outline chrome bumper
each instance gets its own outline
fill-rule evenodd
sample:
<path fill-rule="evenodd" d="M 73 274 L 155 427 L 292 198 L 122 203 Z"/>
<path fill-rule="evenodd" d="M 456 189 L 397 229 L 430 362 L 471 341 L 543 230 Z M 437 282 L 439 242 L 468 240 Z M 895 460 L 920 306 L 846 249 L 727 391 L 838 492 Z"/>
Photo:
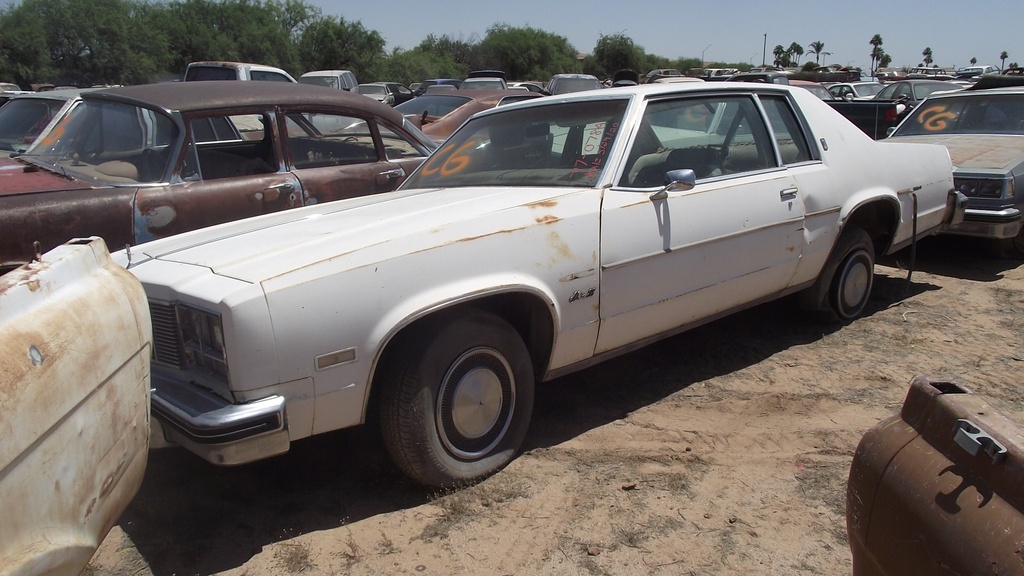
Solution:
<path fill-rule="evenodd" d="M 234 465 L 247 463 L 287 452 L 290 444 L 287 428 L 284 397 L 275 395 L 244 404 L 233 404 L 203 389 L 162 376 L 160 368 L 154 367 L 152 379 L 153 385 L 151 400 L 154 447 L 170 443 L 180 445 L 215 465 Z"/>
<path fill-rule="evenodd" d="M 988 210 L 973 210 L 968 208 L 965 212 L 962 221 L 954 224 L 945 224 L 939 233 L 988 238 L 1003 239 L 1016 237 L 1020 233 L 1023 219 L 1021 212 L 1015 208 L 1010 208 L 996 211 Z"/>

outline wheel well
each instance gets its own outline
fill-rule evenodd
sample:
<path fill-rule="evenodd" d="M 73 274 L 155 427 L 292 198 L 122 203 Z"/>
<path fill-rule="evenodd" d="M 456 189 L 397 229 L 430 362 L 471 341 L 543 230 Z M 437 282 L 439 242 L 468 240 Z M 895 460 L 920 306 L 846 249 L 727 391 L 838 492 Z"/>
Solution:
<path fill-rule="evenodd" d="M 874 249 L 876 255 L 886 252 L 894 239 L 898 221 L 897 207 L 890 201 L 879 199 L 857 207 L 845 222 L 844 228 L 860 228 L 866 231 L 871 238 Z"/>
<path fill-rule="evenodd" d="M 471 308 L 486 310 L 506 320 L 519 334 L 529 351 L 535 377 L 538 381 L 548 365 L 553 345 L 554 329 L 551 313 L 547 304 L 534 295 L 520 292 L 491 295 L 439 309 L 417 319 L 405 326 L 388 341 L 375 367 L 364 417 L 367 422 L 376 417 L 382 371 L 381 366 L 386 364 L 393 355 L 401 354 L 417 332 L 430 323 L 441 322 Z"/>

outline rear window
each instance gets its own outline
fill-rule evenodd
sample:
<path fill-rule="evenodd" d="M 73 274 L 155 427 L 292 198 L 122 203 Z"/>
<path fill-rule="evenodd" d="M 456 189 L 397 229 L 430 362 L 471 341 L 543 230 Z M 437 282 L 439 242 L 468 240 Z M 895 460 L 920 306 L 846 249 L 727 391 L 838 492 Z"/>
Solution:
<path fill-rule="evenodd" d="M 238 74 L 235 69 L 216 66 L 195 66 L 188 68 L 185 79 L 185 81 L 238 80 Z"/>
<path fill-rule="evenodd" d="M 895 135 L 964 134 L 1024 134 L 1024 94 L 989 94 L 991 95 L 941 98 L 926 101 L 914 109 L 911 116 L 900 125 Z"/>

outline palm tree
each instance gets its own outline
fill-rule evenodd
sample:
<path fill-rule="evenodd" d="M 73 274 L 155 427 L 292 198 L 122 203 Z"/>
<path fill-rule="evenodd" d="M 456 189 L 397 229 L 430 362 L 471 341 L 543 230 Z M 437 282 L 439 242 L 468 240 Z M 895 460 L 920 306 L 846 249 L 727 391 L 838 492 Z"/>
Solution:
<path fill-rule="evenodd" d="M 977 64 L 977 59 L 976 57 L 972 57 L 969 62 L 973 66 Z"/>
<path fill-rule="evenodd" d="M 926 47 L 922 53 L 923 58 L 923 62 L 925 66 L 930 66 L 933 61 L 933 55 L 931 47 Z"/>
<path fill-rule="evenodd" d="M 778 67 L 782 67 L 785 66 L 785 60 L 789 60 L 786 56 L 786 50 L 781 44 L 776 46 L 773 50 L 773 54 L 774 58 L 773 64 Z"/>
<path fill-rule="evenodd" d="M 1009 57 L 1007 52 L 1006 51 L 1002 51 L 1000 55 L 1001 65 L 1001 71 L 1006 69 L 1005 68 L 1005 60 Z"/>
<path fill-rule="evenodd" d="M 816 41 L 809 43 L 808 53 L 815 55 L 815 62 L 820 65 L 820 57 L 824 54 L 823 50 L 824 46 L 824 42 L 820 41 Z"/>
<path fill-rule="evenodd" d="M 799 65 L 800 58 L 804 53 L 804 48 L 796 42 L 792 42 L 787 51 L 787 53 L 795 57 L 793 61 L 793 65 Z"/>
<path fill-rule="evenodd" d="M 884 52 L 881 47 L 883 42 L 883 40 L 880 34 L 874 34 L 869 42 L 872 47 L 872 50 L 870 54 L 871 64 L 871 75 L 875 77 L 877 69 L 877 63 Z"/>

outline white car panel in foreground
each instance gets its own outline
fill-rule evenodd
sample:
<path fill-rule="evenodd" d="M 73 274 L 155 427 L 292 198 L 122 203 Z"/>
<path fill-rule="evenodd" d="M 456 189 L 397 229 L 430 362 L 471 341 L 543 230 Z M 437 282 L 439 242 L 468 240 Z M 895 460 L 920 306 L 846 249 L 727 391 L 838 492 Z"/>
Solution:
<path fill-rule="evenodd" d="M 153 409 L 159 435 L 218 464 L 238 464 L 284 452 L 297 439 L 370 421 L 379 422 L 389 451 L 399 467 L 418 481 L 435 486 L 455 485 L 493 473 L 515 456 L 529 425 L 535 380 L 547 380 L 751 305 L 799 291 L 805 307 L 849 321 L 863 313 L 870 294 L 875 252 L 891 252 L 963 216 L 962 200 L 952 190 L 950 158 L 943 147 L 874 142 L 809 92 L 784 86 L 697 83 L 641 86 L 539 99 L 478 114 L 458 131 L 395 193 L 329 203 L 224 225 L 135 247 L 119 256 L 142 281 L 150 298 L 156 328 Z"/>

